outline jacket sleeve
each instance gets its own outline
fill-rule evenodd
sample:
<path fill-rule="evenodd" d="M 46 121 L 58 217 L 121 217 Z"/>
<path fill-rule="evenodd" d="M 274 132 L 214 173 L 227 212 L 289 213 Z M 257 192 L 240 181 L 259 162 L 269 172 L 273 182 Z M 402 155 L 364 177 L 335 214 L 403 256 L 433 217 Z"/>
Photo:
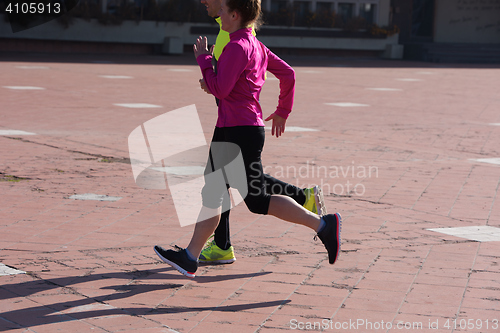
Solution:
<path fill-rule="evenodd" d="M 268 56 L 268 65 L 267 70 L 273 74 L 279 79 L 280 83 L 280 89 L 279 100 L 277 108 L 275 113 L 283 118 L 287 119 L 292 110 L 293 106 L 294 99 L 295 85 L 295 72 L 292 67 L 273 53 L 269 49 L 265 48 Z"/>
<path fill-rule="evenodd" d="M 225 99 L 233 89 L 237 81 L 247 66 L 248 60 L 244 50 L 238 44 L 227 44 L 217 63 L 217 74 L 214 73 L 211 61 L 212 55 L 201 55 L 197 57 L 197 61 L 201 69 L 202 75 L 209 90 L 213 95 L 219 99 Z"/>

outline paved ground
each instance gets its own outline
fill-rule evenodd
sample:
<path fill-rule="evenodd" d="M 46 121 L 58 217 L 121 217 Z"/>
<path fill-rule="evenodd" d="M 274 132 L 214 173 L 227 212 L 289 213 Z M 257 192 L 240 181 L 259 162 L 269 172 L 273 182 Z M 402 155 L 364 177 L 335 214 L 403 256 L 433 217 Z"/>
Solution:
<path fill-rule="evenodd" d="M 268 172 L 298 185 L 319 183 L 327 194 L 327 207 L 344 215 L 342 253 L 336 266 L 328 265 L 326 251 L 307 229 L 250 213 L 240 205 L 232 212 L 232 235 L 238 261 L 231 265 L 199 268 L 197 279 L 189 280 L 159 261 L 152 249 L 153 244 L 186 246 L 193 227 L 180 228 L 169 190 L 143 190 L 135 184 L 128 158 L 127 138 L 131 131 L 153 117 L 195 103 L 206 136 L 209 140 L 217 113 L 212 98 L 198 90 L 199 71 L 191 57 L 147 57 L 125 58 L 3 55 L 0 60 L 1 84 L 0 163 L 0 263 L 0 270 L 0 328 L 3 332 L 279 332 L 302 329 L 337 332 L 498 332 L 500 323 L 500 205 L 499 192 L 500 170 L 500 67 L 438 65 L 425 63 L 332 59 L 290 59 L 297 72 L 296 104 L 288 125 L 295 126 L 280 139 L 268 137 L 263 158 Z M 268 115 L 277 101 L 278 82 L 270 76 L 261 100 Z M 72 195 L 92 193 L 102 201 L 70 199 Z M 159 108 L 128 108 L 114 104 L 147 103 Z M 452 233 L 465 226 L 460 236 L 429 230 L 439 228 Z"/>

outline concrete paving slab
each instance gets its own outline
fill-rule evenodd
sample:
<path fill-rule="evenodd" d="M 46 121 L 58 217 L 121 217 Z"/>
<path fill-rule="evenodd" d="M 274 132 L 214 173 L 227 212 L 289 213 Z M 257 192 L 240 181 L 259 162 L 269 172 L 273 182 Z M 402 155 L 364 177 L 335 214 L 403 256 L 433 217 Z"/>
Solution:
<path fill-rule="evenodd" d="M 42 87 L 30 86 L 5 86 L 3 87 L 12 90 L 44 90 L 46 89 Z"/>
<path fill-rule="evenodd" d="M 297 126 L 287 126 L 286 129 L 287 132 L 314 132 L 319 130 L 315 129 L 314 129 Z M 265 129 L 267 130 L 271 130 L 273 128 L 271 127 L 267 127 L 266 125 Z"/>
<path fill-rule="evenodd" d="M 84 194 L 76 194 L 69 196 L 69 199 L 80 200 L 85 200 L 104 201 L 117 201 L 121 199 L 121 197 L 111 196 L 98 194 L 90 193 L 86 193 Z"/>
<path fill-rule="evenodd" d="M 429 229 L 429 230 L 441 233 L 458 237 L 472 240 L 480 242 L 500 241 L 500 228 L 493 227 L 487 226 L 469 226 L 467 227 L 445 228 L 439 228 Z"/>
<path fill-rule="evenodd" d="M 12 268 L 1 263 L 0 264 L 0 276 L 10 275 L 21 274 L 25 274 L 26 272 Z"/>
<path fill-rule="evenodd" d="M 11 135 L 16 136 L 33 135 L 37 135 L 34 133 L 28 132 L 20 130 L 0 130 L 0 135 L 10 136 Z"/>

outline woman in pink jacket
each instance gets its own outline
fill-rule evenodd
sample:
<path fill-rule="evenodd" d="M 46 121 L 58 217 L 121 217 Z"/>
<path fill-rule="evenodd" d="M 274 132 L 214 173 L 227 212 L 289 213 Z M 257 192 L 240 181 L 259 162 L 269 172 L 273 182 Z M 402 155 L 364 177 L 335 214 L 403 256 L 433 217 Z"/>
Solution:
<path fill-rule="evenodd" d="M 259 214 L 268 214 L 290 222 L 303 225 L 314 230 L 325 246 L 328 253 L 330 265 L 336 261 L 340 250 L 341 217 L 339 213 L 320 216 L 307 210 L 290 197 L 279 195 L 271 195 L 266 192 L 261 157 L 265 136 L 264 123 L 259 98 L 267 70 L 280 79 L 280 90 L 279 101 L 276 111 L 265 120 L 272 120 L 272 134 L 278 136 L 284 132 L 286 121 L 292 109 L 295 86 L 295 72 L 289 65 L 279 58 L 253 36 L 251 27 L 259 20 L 261 12 L 260 0 L 223 0 L 219 15 L 222 22 L 222 29 L 230 33 L 230 41 L 225 47 L 218 61 L 218 70 L 216 75 L 212 67 L 212 52 L 207 49 L 207 39 L 199 37 L 194 47 L 195 56 L 203 74 L 203 78 L 210 92 L 220 100 L 217 120 L 205 176 L 219 170 L 223 170 L 225 181 L 232 177 L 224 172 L 225 166 L 241 152 L 247 179 L 237 179 L 233 181 L 240 193 L 248 191 L 244 200 L 250 211 Z M 205 185 L 202 191 L 203 206 L 191 240 L 187 248 L 174 251 L 155 246 L 155 251 L 161 259 L 188 277 L 194 278 L 198 265 L 197 259 L 204 245 L 217 226 L 219 220 L 222 197 L 227 190 L 225 184 L 221 185 L 206 176 Z"/>

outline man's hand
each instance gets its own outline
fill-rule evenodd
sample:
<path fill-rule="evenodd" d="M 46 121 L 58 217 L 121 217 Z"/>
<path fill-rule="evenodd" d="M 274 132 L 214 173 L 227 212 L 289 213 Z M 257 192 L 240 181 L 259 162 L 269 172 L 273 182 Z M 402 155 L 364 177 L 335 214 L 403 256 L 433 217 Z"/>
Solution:
<path fill-rule="evenodd" d="M 199 82 L 200 84 L 200 88 L 206 92 L 208 94 L 212 94 L 209 90 L 204 80 L 205 79 L 200 79 Z"/>
<path fill-rule="evenodd" d="M 208 46 L 208 44 L 207 37 L 201 37 L 201 36 L 197 38 L 196 44 L 193 45 L 193 49 L 195 57 L 196 58 L 200 55 L 205 54 L 213 55 L 214 44 L 209 51 Z"/>
<path fill-rule="evenodd" d="M 264 120 L 267 121 L 272 120 L 272 127 L 271 131 L 273 137 L 275 134 L 277 138 L 281 136 L 285 131 L 285 129 L 286 119 L 274 113 L 268 117 Z"/>

